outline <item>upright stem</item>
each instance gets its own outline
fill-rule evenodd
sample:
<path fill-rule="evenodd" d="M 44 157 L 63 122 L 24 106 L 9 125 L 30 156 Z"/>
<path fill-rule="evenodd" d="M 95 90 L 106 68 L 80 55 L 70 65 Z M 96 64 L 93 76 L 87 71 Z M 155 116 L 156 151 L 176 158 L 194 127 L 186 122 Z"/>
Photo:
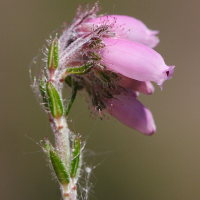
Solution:
<path fill-rule="evenodd" d="M 70 137 L 69 139 L 70 130 L 68 128 L 68 124 L 67 126 L 66 120 L 64 116 L 63 116 L 58 119 L 56 119 L 56 130 L 54 130 L 55 142 L 56 148 L 62 161 L 67 168 L 67 169 L 69 168 L 69 164 L 71 160 L 71 156 L 70 143 Z"/>
<path fill-rule="evenodd" d="M 70 169 L 70 165 L 72 158 L 70 144 L 70 131 L 68 127 L 68 125 L 66 121 L 66 117 L 62 116 L 57 118 L 53 118 L 51 114 L 49 114 L 49 120 L 51 124 L 52 129 L 54 133 L 55 139 L 56 150 L 60 158 L 66 169 Z M 76 200 L 77 198 L 77 191 L 76 187 L 72 178 L 70 178 L 70 182 L 68 184 L 64 183 L 60 183 L 61 195 L 62 193 L 63 200 Z M 70 174 L 70 171 L 68 171 L 68 174 Z"/>
<path fill-rule="evenodd" d="M 62 184 L 64 185 L 61 185 L 61 191 L 63 199 L 64 200 L 76 200 L 77 198 L 77 193 L 76 186 L 73 185 L 72 181 L 70 181 L 70 183 L 66 185 Z"/>

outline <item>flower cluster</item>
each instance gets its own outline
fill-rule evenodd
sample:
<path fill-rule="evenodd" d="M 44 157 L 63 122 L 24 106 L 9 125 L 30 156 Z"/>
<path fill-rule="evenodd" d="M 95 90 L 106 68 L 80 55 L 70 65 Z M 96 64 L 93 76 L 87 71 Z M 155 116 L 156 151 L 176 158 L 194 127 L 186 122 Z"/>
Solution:
<path fill-rule="evenodd" d="M 77 11 L 76 16 L 70 26 L 66 27 L 59 38 L 57 33 L 55 38 L 47 39 L 48 47 L 44 46 L 44 54 L 45 56 L 39 76 L 33 79 L 32 87 L 37 94 L 45 111 L 48 115 L 49 121 L 55 137 L 55 146 L 53 146 L 47 138 L 40 144 L 46 156 L 48 163 L 60 186 L 62 196 L 64 200 L 76 200 L 79 196 L 77 192 L 78 181 L 81 174 L 83 151 L 84 144 L 81 140 L 80 135 L 76 135 L 68 129 L 67 117 L 71 107 L 79 90 L 86 90 L 91 100 L 92 105 L 101 117 L 105 110 L 123 123 L 130 127 L 148 135 L 154 134 L 156 128 L 153 117 L 150 111 L 137 100 L 139 93 L 150 94 L 154 93 L 154 88 L 150 81 L 154 81 L 162 90 L 162 85 L 164 81 L 172 77 L 174 66 L 167 66 L 160 54 L 152 49 L 158 44 L 159 40 L 155 35 L 159 32 L 150 30 L 140 21 L 132 17 L 113 15 L 107 16 L 103 15 L 97 16 L 99 10 L 97 2 L 91 9 L 87 5 L 83 10 L 80 6 Z M 65 83 L 73 89 L 68 100 L 63 97 L 62 90 Z M 37 64 L 35 58 L 31 64 Z M 85 196 L 87 196 L 87 189 L 85 189 Z"/>
<path fill-rule="evenodd" d="M 65 30 L 59 40 L 59 54 L 60 66 L 64 71 L 61 81 L 65 80 L 68 85 L 72 86 L 72 79 L 74 84 L 74 92 L 80 89 L 85 88 L 91 98 L 95 109 L 99 111 L 106 110 L 116 118 L 128 126 L 141 132 L 149 135 L 154 133 L 156 128 L 151 112 L 138 101 L 137 98 L 139 92 L 146 94 L 153 94 L 154 88 L 150 81 L 156 82 L 161 88 L 164 81 L 172 77 L 174 66 L 167 66 L 164 61 L 161 55 L 152 49 L 158 44 L 159 40 L 156 35 L 158 31 L 149 30 L 144 23 L 132 17 L 116 15 L 102 16 L 95 15 L 99 10 L 97 4 L 90 10 L 87 6 L 84 10 L 78 9 L 77 14 L 71 25 Z"/>

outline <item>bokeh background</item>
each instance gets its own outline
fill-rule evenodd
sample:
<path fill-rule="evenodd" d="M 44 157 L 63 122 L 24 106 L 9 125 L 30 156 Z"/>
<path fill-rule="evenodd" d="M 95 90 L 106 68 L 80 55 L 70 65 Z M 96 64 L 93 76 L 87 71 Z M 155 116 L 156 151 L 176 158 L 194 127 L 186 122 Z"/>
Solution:
<path fill-rule="evenodd" d="M 90 180 L 86 183 L 95 185 L 89 195 L 89 199 L 106 200 L 189 200 L 196 200 L 200 198 L 200 88 L 200 0 L 153 0 L 101 0 L 100 4 L 103 8 L 101 13 L 128 15 L 133 16 L 143 21 L 149 28 L 160 31 L 159 37 L 161 41 L 155 50 L 163 56 L 167 64 L 176 66 L 174 75 L 171 80 L 164 83 L 162 93 L 157 86 L 154 94 L 150 96 L 141 95 L 140 99 L 153 113 L 157 127 L 157 131 L 154 135 L 149 137 L 129 128 L 112 118 L 108 120 L 91 119 L 84 95 L 78 97 L 72 109 L 69 119 L 70 128 L 77 133 L 81 133 L 87 142 L 86 148 L 88 152 L 86 158 L 87 162 L 86 166 L 93 168 Z M 46 115 L 38 104 L 30 87 L 30 81 L 28 72 L 30 63 L 52 31 L 58 28 L 64 22 L 70 22 L 73 18 L 77 4 L 92 3 L 96 2 L 91 0 L 28 0 L 9 0 L 0 2 L 0 126 L 1 130 L 0 137 L 0 200 L 31 200 L 40 199 L 57 200 L 61 199 L 58 184 L 52 178 L 51 173 L 45 161 L 44 156 L 37 142 L 47 136 L 53 141 L 52 133 Z"/>

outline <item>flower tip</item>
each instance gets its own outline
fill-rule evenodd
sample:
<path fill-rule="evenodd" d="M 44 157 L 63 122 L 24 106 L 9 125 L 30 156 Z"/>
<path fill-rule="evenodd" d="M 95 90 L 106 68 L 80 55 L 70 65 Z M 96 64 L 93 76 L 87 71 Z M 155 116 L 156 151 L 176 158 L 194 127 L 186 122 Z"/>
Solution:
<path fill-rule="evenodd" d="M 155 35 L 159 34 L 160 31 L 158 30 L 150 30 L 151 34 L 151 35 Z"/>
<path fill-rule="evenodd" d="M 149 136 L 154 134 L 156 130 L 156 126 L 151 112 L 149 109 L 145 108 L 146 118 L 146 128 L 144 125 L 141 130 L 138 131 L 140 131 L 144 134 Z"/>
<path fill-rule="evenodd" d="M 150 30 L 149 35 L 148 46 L 152 48 L 156 47 L 160 41 L 159 37 L 156 35 L 160 32 L 157 30 Z"/>
<path fill-rule="evenodd" d="M 150 81 L 147 81 L 145 82 L 146 86 L 146 93 L 144 94 L 150 95 L 154 93 L 154 87 L 151 83 Z"/>
<path fill-rule="evenodd" d="M 174 67 L 176 66 L 167 66 L 169 67 L 167 71 L 166 72 L 167 76 L 167 80 L 171 79 L 174 72 Z"/>
<path fill-rule="evenodd" d="M 167 76 L 166 80 L 167 80 L 171 79 L 174 72 L 174 67 L 176 66 L 168 66 L 168 68 L 165 72 Z M 162 91 L 164 80 L 159 86 L 161 91 Z"/>
<path fill-rule="evenodd" d="M 151 128 L 153 129 L 148 132 L 146 133 L 143 133 L 148 136 L 149 136 L 153 135 L 156 131 L 156 127 L 155 126 Z"/>

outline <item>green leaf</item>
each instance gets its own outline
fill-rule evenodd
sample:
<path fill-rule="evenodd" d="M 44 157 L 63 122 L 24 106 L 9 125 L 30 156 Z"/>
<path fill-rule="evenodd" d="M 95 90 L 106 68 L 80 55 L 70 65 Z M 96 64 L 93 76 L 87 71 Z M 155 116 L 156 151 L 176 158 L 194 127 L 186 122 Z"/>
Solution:
<path fill-rule="evenodd" d="M 73 151 L 73 158 L 71 164 L 71 171 L 70 175 L 73 179 L 73 177 L 77 177 L 79 171 L 80 155 L 81 152 L 80 147 L 80 139 L 77 137 L 74 138 Z"/>
<path fill-rule="evenodd" d="M 56 118 L 62 116 L 63 112 L 63 107 L 62 102 L 59 95 L 57 91 L 51 82 L 47 82 L 46 86 L 46 90 L 49 98 L 48 101 L 49 99 L 49 104 L 52 116 Z"/>
<path fill-rule="evenodd" d="M 88 73 L 91 68 L 92 68 L 93 64 L 91 63 L 86 63 L 86 64 L 82 66 L 74 67 L 67 68 L 66 72 L 70 74 L 75 74 L 80 75 Z"/>
<path fill-rule="evenodd" d="M 96 61 L 102 60 L 101 59 L 101 57 L 97 54 L 93 52 L 92 55 L 93 56 L 92 59 Z"/>
<path fill-rule="evenodd" d="M 72 77 L 73 76 L 70 75 L 66 76 L 65 81 L 66 84 L 70 87 L 72 87 Z"/>
<path fill-rule="evenodd" d="M 89 48 L 103 48 L 105 46 L 102 42 L 102 40 L 101 40 L 97 38 L 98 39 L 93 39 L 91 43 L 89 44 Z"/>
<path fill-rule="evenodd" d="M 73 84 L 70 99 L 69 97 L 69 101 L 66 107 L 65 115 L 67 116 L 70 110 L 70 108 L 71 108 L 76 96 L 77 91 L 78 87 L 76 83 L 73 82 Z"/>
<path fill-rule="evenodd" d="M 65 167 L 60 158 L 56 152 L 52 147 L 50 150 L 50 158 L 53 168 L 58 179 L 60 183 L 64 184 L 65 183 L 69 183 L 69 176 Z"/>
<path fill-rule="evenodd" d="M 56 70 L 58 66 L 59 59 L 58 52 L 58 40 L 56 37 L 52 42 L 49 49 L 48 63 L 48 67 L 49 71 L 51 69 Z"/>
<path fill-rule="evenodd" d="M 44 78 L 43 77 L 40 81 L 40 87 L 39 87 L 41 95 L 43 99 L 43 101 L 45 108 L 49 109 L 48 108 L 48 100 L 46 94 L 46 90 Z"/>

